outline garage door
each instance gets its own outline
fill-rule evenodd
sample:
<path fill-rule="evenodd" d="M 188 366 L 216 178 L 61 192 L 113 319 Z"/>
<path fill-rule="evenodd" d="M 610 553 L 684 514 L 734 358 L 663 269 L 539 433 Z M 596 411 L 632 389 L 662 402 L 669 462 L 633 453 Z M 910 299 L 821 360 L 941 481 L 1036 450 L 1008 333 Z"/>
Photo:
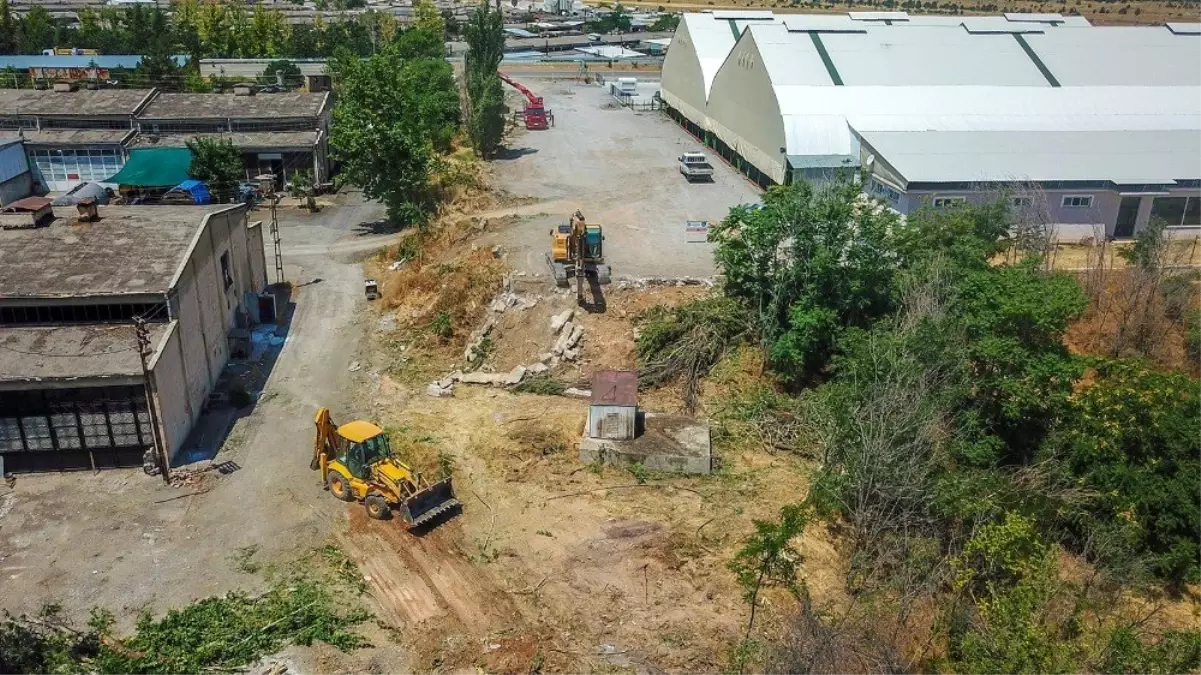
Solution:
<path fill-rule="evenodd" d="M 143 453 L 154 444 L 147 410 L 144 387 L 139 386 L 122 386 L 13 392 L 0 392 L 0 453 L 4 461 L 4 471 L 10 473 L 142 466 Z"/>

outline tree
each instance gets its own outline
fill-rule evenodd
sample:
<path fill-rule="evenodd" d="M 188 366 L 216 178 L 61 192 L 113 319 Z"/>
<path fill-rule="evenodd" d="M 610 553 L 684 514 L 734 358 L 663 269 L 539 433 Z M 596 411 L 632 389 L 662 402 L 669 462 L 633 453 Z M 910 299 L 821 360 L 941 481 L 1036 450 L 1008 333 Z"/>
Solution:
<path fill-rule="evenodd" d="M 13 54 L 17 52 L 19 47 L 18 22 L 15 18 L 11 10 L 8 0 L 0 0 L 0 54 Z"/>
<path fill-rule="evenodd" d="M 298 87 L 303 84 L 303 77 L 300 68 L 293 62 L 285 59 L 281 59 L 268 63 L 264 70 L 264 77 L 270 81 L 277 82 L 283 86 L 290 88 Z"/>
<path fill-rule="evenodd" d="M 377 54 L 365 59 L 355 58 L 345 53 L 332 64 L 338 92 L 331 128 L 331 142 L 335 155 L 342 164 L 343 179 L 362 188 L 367 197 L 381 200 L 386 204 L 389 220 L 398 225 L 423 225 L 431 207 L 429 181 L 435 162 L 435 146 L 448 143 L 457 123 L 458 101 L 449 64 L 440 57 L 403 58 L 400 54 L 401 44 L 388 46 Z"/>
<path fill-rule="evenodd" d="M 477 154 L 486 158 L 493 156 L 502 142 L 504 129 L 504 91 L 497 72 L 504 50 L 503 15 L 498 11 L 493 11 L 485 0 L 472 16 L 465 28 L 465 35 L 469 50 L 465 58 L 465 76 L 470 109 L 468 119 L 472 145 Z"/>
<path fill-rule="evenodd" d="M 1092 382 L 1073 395 L 1068 409 L 1046 447 L 1045 454 L 1063 460 L 1069 480 L 1080 481 L 1097 495 L 1073 529 L 1079 543 L 1097 539 L 1108 545 L 1094 548 L 1104 566 L 1123 569 L 1144 559 L 1153 575 L 1176 584 L 1201 580 L 1197 552 L 1201 544 L 1201 506 L 1197 498 L 1197 486 L 1201 484 L 1201 461 L 1196 431 L 1201 428 L 1201 401 L 1196 383 L 1183 374 L 1157 372 L 1140 361 L 1102 361 L 1097 364 Z"/>
<path fill-rule="evenodd" d="M 789 505 L 782 508 L 778 522 L 754 521 L 755 532 L 751 535 L 729 564 L 729 568 L 737 575 L 738 583 L 742 587 L 744 599 L 750 607 L 746 636 L 749 640 L 755 619 L 759 593 L 765 585 L 775 585 L 785 588 L 798 597 L 804 593 L 804 583 L 796 577 L 800 569 L 801 556 L 791 543 L 793 539 L 801 534 L 808 521 L 808 515 L 801 505 Z"/>
<path fill-rule="evenodd" d="M 716 243 L 715 260 L 726 276 L 726 294 L 743 300 L 756 318 L 773 368 L 793 384 L 809 380 L 825 366 L 834 349 L 839 331 L 848 326 L 868 326 L 871 321 L 893 309 L 893 277 L 899 263 L 892 238 L 900 223 L 895 214 L 861 195 L 859 186 L 847 179 L 816 188 L 804 182 L 771 188 L 764 197 L 763 207 L 736 206 L 725 220 L 711 230 L 709 239 Z"/>
<path fill-rule="evenodd" d="M 677 30 L 680 20 L 680 15 L 676 14 L 663 14 L 657 18 L 655 22 L 649 27 L 649 31 L 660 32 L 668 32 Z"/>
<path fill-rule="evenodd" d="M 217 201 L 226 201 L 235 192 L 235 188 L 245 175 L 244 164 L 240 152 L 229 140 L 198 137 L 185 142 L 192 155 L 192 159 L 188 169 L 189 176 L 205 183 Z"/>
<path fill-rule="evenodd" d="M 21 22 L 21 26 L 19 47 L 20 53 L 33 54 L 40 54 L 42 50 L 54 47 L 55 29 L 53 19 L 43 5 L 32 5 Z"/>

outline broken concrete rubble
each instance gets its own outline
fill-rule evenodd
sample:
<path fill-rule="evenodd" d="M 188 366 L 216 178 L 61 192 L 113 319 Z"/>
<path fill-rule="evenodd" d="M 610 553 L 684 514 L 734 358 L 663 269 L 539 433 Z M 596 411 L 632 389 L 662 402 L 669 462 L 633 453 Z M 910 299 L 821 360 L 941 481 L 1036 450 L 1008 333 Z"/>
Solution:
<path fill-rule="evenodd" d="M 449 376 L 450 379 L 467 384 L 480 384 L 492 386 L 514 385 L 520 383 L 526 373 L 526 367 L 518 366 L 508 373 L 491 373 L 478 371 L 465 373 L 458 371 Z"/>
<path fill-rule="evenodd" d="M 540 374 L 545 372 L 549 370 L 549 368 L 545 363 L 537 362 L 530 365 L 526 366 L 526 370 L 528 374 L 535 375 Z"/>
<path fill-rule="evenodd" d="M 489 317 L 481 328 L 474 332 L 464 352 L 464 359 L 469 363 L 473 362 L 476 358 L 478 349 L 482 342 L 491 332 L 495 325 L 495 318 Z"/>
<path fill-rule="evenodd" d="M 565 389 L 563 393 L 567 396 L 587 399 L 591 398 L 592 394 L 591 390 L 587 390 L 570 387 Z"/>
<path fill-rule="evenodd" d="M 568 309 L 563 312 L 552 317 L 550 326 L 552 334 L 558 334 L 559 332 L 564 326 L 569 324 L 574 314 L 574 309 Z"/>
<path fill-rule="evenodd" d="M 435 397 L 453 397 L 453 383 L 449 386 L 442 386 L 441 381 L 431 383 L 427 386 L 426 393 L 428 396 Z"/>

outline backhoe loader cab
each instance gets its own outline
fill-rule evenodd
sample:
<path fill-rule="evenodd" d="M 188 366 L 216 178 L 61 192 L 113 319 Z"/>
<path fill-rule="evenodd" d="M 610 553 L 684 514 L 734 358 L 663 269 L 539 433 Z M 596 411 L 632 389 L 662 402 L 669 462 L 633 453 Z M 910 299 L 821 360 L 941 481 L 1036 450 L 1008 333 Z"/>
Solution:
<path fill-rule="evenodd" d="M 389 519 L 394 511 L 411 527 L 422 525 L 460 506 L 453 493 L 451 477 L 430 484 L 420 474 L 394 457 L 387 436 L 381 428 L 369 422 L 357 420 L 335 428 L 327 408 L 320 408 L 315 417 L 316 435 L 311 469 L 320 470 L 323 483 L 336 498 L 345 501 L 359 501 L 364 504 L 369 516 L 376 519 Z"/>

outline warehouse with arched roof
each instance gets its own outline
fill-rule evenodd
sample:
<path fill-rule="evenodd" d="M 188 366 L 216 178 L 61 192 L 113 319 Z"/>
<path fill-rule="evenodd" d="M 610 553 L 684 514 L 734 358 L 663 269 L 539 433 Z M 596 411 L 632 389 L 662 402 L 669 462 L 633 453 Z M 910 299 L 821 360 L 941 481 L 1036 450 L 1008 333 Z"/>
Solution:
<path fill-rule="evenodd" d="M 1177 226 L 1201 226 L 1201 28 L 1195 24 L 1135 27 L 1094 27 L 1078 17 L 1014 14 L 992 17 L 910 17 L 901 12 L 779 16 L 746 24 L 707 86 L 702 115 L 697 88 L 680 77 L 692 55 L 683 49 L 663 77 L 663 100 L 694 135 L 760 185 L 828 179 L 842 169 L 866 170 L 871 176 L 867 188 L 903 212 L 924 204 L 950 204 L 1018 183 L 1033 183 L 1046 194 L 1054 222 L 1064 224 L 1063 232 L 1083 233 L 1103 226 L 1109 235 L 1127 236 L 1158 216 Z M 716 17 L 703 15 L 688 26 L 713 24 Z M 694 70 L 705 74 L 698 54 Z M 672 104 L 687 99 L 688 109 Z"/>

